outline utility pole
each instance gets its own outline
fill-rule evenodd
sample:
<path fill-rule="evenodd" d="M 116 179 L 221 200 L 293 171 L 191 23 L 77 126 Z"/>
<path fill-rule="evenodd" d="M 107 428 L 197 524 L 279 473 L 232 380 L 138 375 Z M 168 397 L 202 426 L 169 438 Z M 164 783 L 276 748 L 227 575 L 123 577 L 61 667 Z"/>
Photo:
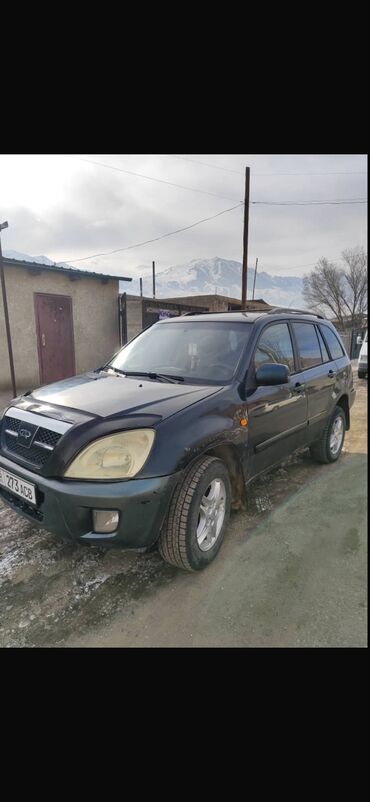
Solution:
<path fill-rule="evenodd" d="M 248 265 L 247 267 L 248 253 L 248 240 L 249 218 L 249 202 L 250 180 L 250 168 L 246 166 L 245 185 L 244 219 L 243 246 L 243 255 L 242 278 L 242 308 L 244 307 L 247 299 L 247 273 Z"/>
<path fill-rule="evenodd" d="M 0 224 L 0 278 L 4 311 L 4 316 L 7 340 L 12 387 L 13 397 L 15 398 L 17 394 L 15 378 L 14 365 L 9 319 L 7 299 L 3 261 L 1 245 L 1 231 L 8 227 L 8 222 L 6 221 Z"/>
<path fill-rule="evenodd" d="M 255 286 L 256 282 L 256 278 L 258 262 L 258 258 L 257 256 L 256 261 L 254 275 L 253 291 L 252 298 L 254 301 Z"/>
<path fill-rule="evenodd" d="M 139 279 L 140 283 L 140 296 L 143 296 L 143 279 L 141 278 Z"/>
<path fill-rule="evenodd" d="M 155 263 L 153 260 L 152 265 L 153 283 L 153 298 L 155 298 Z"/>

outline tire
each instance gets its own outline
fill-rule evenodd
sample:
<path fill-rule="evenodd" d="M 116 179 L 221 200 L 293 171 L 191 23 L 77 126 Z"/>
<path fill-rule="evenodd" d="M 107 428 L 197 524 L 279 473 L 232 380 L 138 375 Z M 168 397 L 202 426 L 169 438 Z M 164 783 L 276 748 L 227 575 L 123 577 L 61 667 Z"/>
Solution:
<path fill-rule="evenodd" d="M 221 547 L 230 514 L 231 500 L 231 485 L 228 471 L 225 465 L 220 459 L 213 457 L 202 457 L 192 464 L 175 490 L 159 539 L 158 546 L 162 558 L 170 564 L 188 571 L 197 571 L 203 569 L 213 561 Z"/>
<path fill-rule="evenodd" d="M 346 420 L 344 411 L 341 407 L 336 406 L 326 425 L 321 438 L 318 442 L 313 444 L 310 448 L 310 452 L 313 459 L 317 462 L 326 464 L 335 462 L 339 457 L 343 446 L 346 427 Z M 331 439 L 337 429 L 340 438 L 334 449 L 331 444 Z"/>

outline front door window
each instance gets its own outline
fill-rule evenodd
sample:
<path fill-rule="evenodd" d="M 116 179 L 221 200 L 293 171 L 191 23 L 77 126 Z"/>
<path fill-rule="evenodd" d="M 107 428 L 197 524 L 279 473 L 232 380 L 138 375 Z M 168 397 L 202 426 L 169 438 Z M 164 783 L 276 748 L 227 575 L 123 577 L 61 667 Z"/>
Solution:
<path fill-rule="evenodd" d="M 263 331 L 259 340 L 255 354 L 254 363 L 256 369 L 265 363 L 276 363 L 288 365 L 290 372 L 294 372 L 294 357 L 292 344 L 289 329 L 287 323 L 279 323 L 277 324 L 272 324 Z"/>

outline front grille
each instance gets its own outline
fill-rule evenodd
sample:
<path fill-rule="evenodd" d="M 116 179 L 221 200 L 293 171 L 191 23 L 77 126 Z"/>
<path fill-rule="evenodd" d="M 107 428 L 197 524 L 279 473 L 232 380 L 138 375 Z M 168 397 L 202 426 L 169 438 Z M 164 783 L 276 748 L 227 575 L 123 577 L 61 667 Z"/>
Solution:
<path fill-rule="evenodd" d="M 44 428 L 40 428 L 36 434 L 35 441 L 39 442 L 45 445 L 49 445 L 50 447 L 54 448 L 58 442 L 61 436 L 61 434 Z"/>
<path fill-rule="evenodd" d="M 15 418 L 9 416 L 5 416 L 2 421 L 1 447 L 3 451 L 21 459 L 31 465 L 39 469 L 45 465 L 49 458 L 52 452 L 62 436 L 60 433 L 41 427 L 36 430 L 31 447 L 26 447 L 18 442 L 19 431 L 25 426 L 24 422 Z"/>

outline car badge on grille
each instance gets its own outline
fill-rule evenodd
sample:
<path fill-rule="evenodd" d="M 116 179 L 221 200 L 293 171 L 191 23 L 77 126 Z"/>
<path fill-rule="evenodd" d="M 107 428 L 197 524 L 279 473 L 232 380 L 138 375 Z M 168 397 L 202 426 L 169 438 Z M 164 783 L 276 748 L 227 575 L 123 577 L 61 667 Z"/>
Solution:
<path fill-rule="evenodd" d="M 27 424 L 27 428 L 24 427 L 20 429 L 18 435 L 17 444 L 22 446 L 26 448 L 30 448 L 32 444 L 37 431 L 39 427 L 32 425 Z"/>

